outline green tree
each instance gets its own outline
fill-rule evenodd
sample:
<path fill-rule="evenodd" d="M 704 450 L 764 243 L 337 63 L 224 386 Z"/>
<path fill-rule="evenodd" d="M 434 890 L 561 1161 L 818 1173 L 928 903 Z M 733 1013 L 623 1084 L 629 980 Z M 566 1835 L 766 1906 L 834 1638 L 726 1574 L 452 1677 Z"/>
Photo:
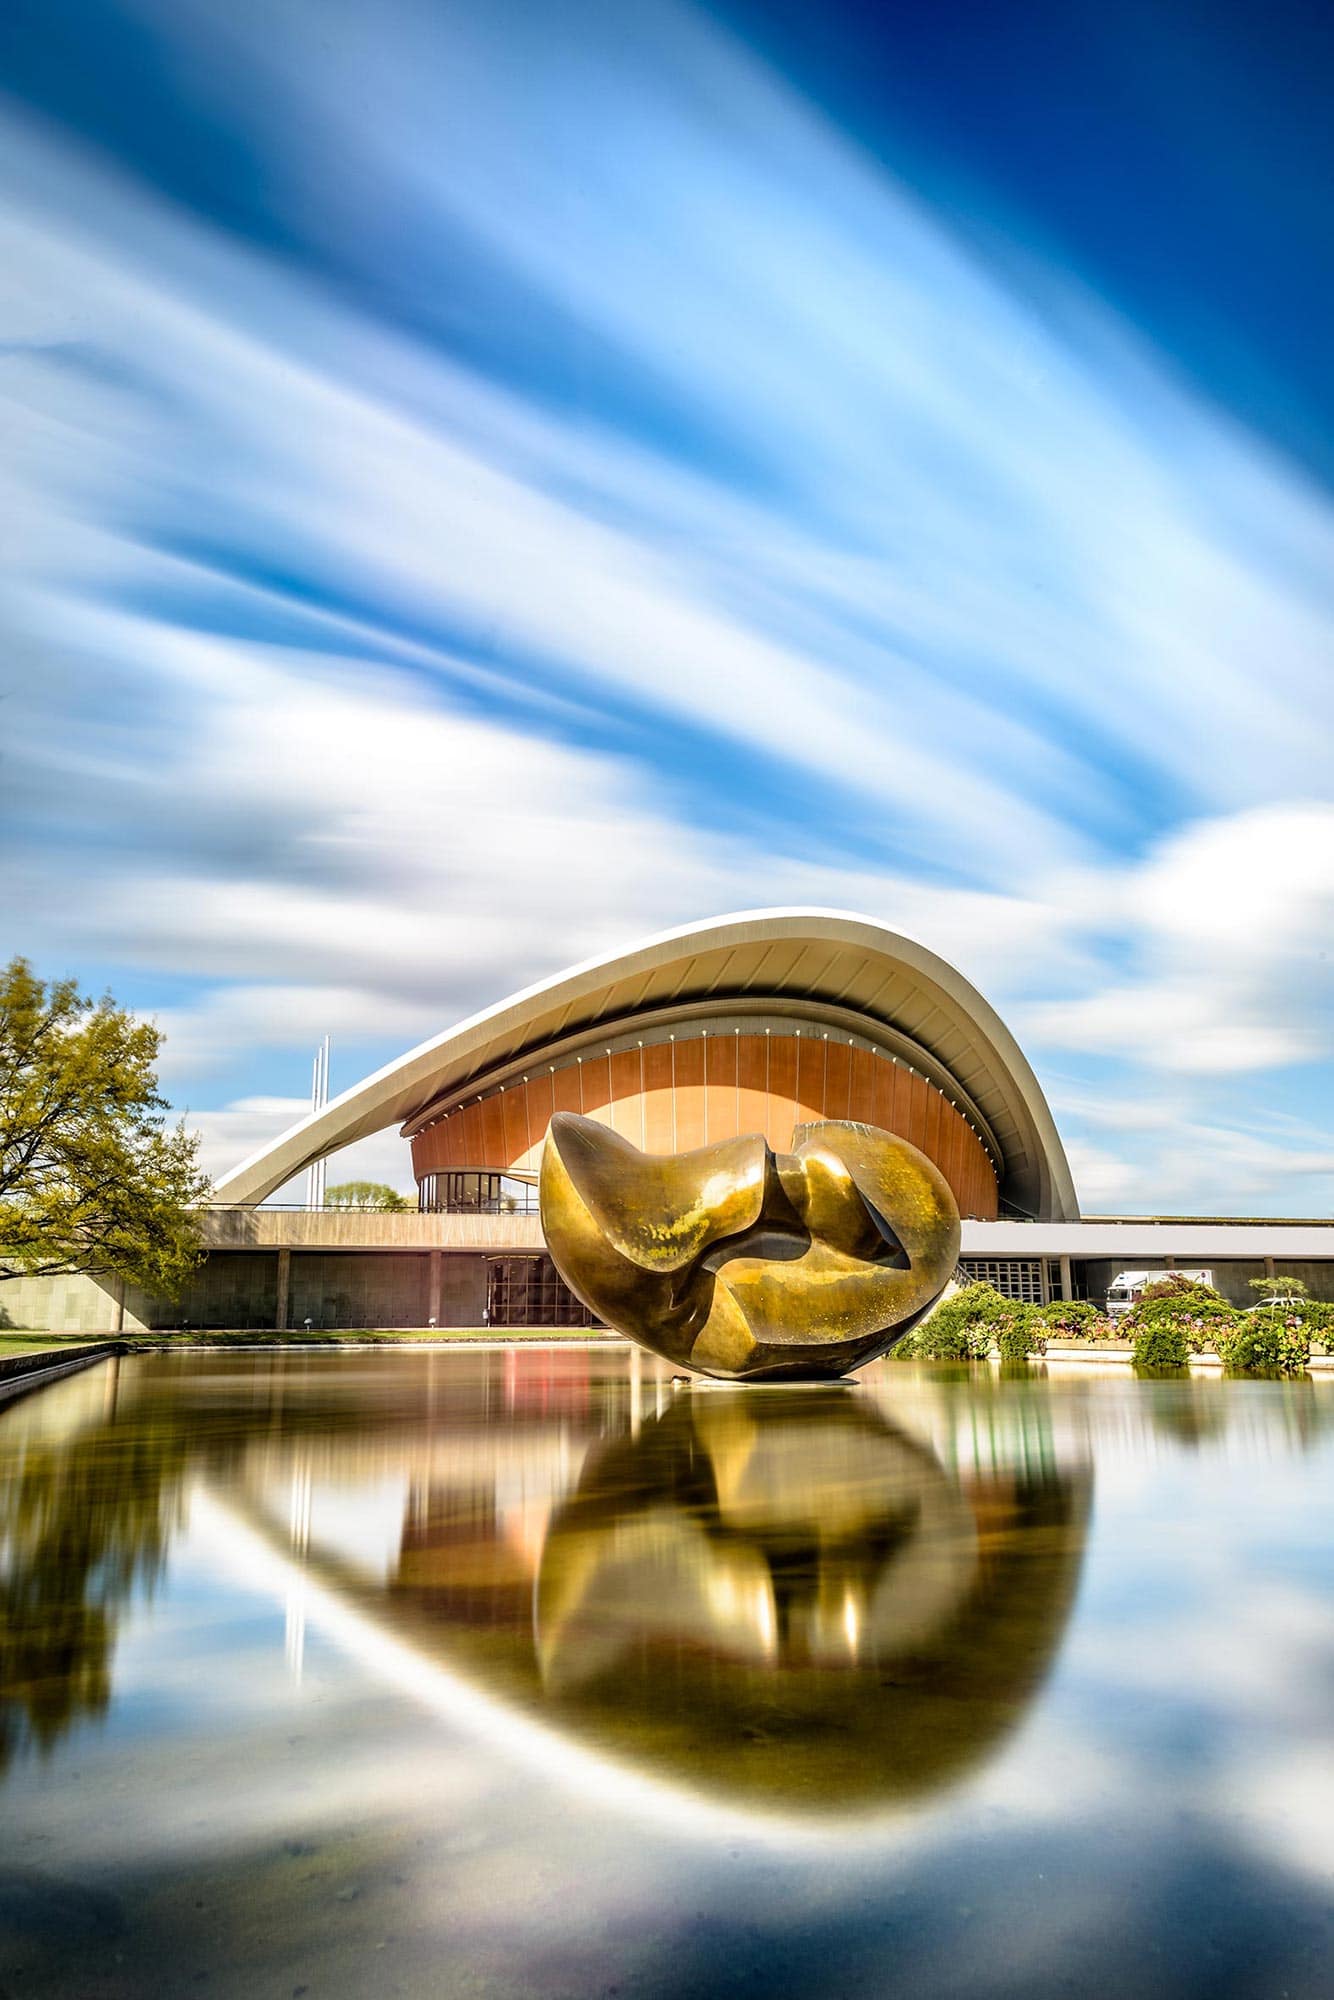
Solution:
<path fill-rule="evenodd" d="M 1290 1301 L 1303 1302 L 1308 1299 L 1308 1287 L 1300 1279 L 1272 1276 L 1250 1279 L 1250 1288 L 1260 1294 L 1260 1303 L 1269 1306 Z"/>
<path fill-rule="evenodd" d="M 407 1197 L 387 1184 L 361 1180 L 338 1184 L 326 1190 L 325 1203 L 331 1207 L 361 1210 L 407 1211 L 412 1205 Z"/>
<path fill-rule="evenodd" d="M 1136 1325 L 1188 1317 L 1230 1322 L 1236 1316 L 1235 1311 L 1214 1287 L 1175 1273 L 1168 1273 L 1145 1286 L 1127 1318 Z"/>
<path fill-rule="evenodd" d="M 1266 1277 L 1250 1280 L 1251 1288 L 1259 1294 L 1258 1306 L 1243 1317 L 1246 1322 L 1258 1321 L 1276 1330 L 1283 1328 L 1291 1332 L 1304 1332 L 1308 1345 L 1311 1340 L 1319 1341 L 1326 1352 L 1334 1351 L 1334 1303 L 1312 1299 L 1305 1283 L 1298 1279 L 1283 1277 Z"/>
<path fill-rule="evenodd" d="M 209 1184 L 196 1165 L 197 1137 L 165 1125 L 166 1101 L 158 1092 L 155 1066 L 163 1038 L 154 1024 L 138 1021 L 106 996 L 95 1004 L 69 979 L 45 985 L 19 957 L 0 972 L 0 1278 L 80 1272 L 123 1280 L 168 1298 L 178 1290 L 203 1255 L 194 1208 L 207 1197 Z"/>

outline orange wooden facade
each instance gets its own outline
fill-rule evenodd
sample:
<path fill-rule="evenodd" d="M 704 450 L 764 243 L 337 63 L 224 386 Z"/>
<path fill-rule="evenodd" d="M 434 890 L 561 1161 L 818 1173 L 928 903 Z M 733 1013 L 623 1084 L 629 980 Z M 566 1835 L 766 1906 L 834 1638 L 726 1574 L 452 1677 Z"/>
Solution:
<path fill-rule="evenodd" d="M 600 1119 L 644 1150 L 656 1153 L 684 1151 L 739 1134 L 761 1132 L 776 1151 L 787 1149 L 794 1125 L 823 1118 L 850 1119 L 880 1127 L 906 1138 L 934 1160 L 951 1185 L 963 1215 L 992 1220 L 998 1212 L 998 1186 L 989 1155 L 965 1117 L 926 1079 L 884 1056 L 821 1036 L 721 1033 L 595 1055 L 552 1069 L 530 1070 L 528 1078 L 452 1111 L 411 1141 L 415 1177 L 451 1170 L 535 1172 L 552 1111 L 571 1110 Z"/>

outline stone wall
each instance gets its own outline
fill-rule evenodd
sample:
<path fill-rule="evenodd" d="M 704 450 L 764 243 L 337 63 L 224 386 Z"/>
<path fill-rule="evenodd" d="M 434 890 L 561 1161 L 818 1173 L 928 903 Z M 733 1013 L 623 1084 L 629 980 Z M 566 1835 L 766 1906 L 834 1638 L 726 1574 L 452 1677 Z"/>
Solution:
<path fill-rule="evenodd" d="M 424 1327 L 428 1320 L 428 1256 L 423 1253 L 379 1253 L 367 1252 L 298 1252 L 292 1253 L 288 1326 L 301 1327 L 308 1319 L 316 1327 Z"/>
<path fill-rule="evenodd" d="M 86 1277 L 7 1280 L 0 1288 L 0 1325 L 23 1330 L 126 1334 L 169 1328 L 273 1330 L 279 1319 L 280 1255 L 279 1250 L 212 1251 L 180 1297 L 173 1301 L 154 1299 L 129 1289 L 121 1311 L 118 1289 Z M 435 1286 L 439 1297 L 433 1295 L 431 1252 L 290 1252 L 286 1325 L 300 1328 L 308 1317 L 314 1327 L 425 1327 L 432 1315 L 440 1326 L 482 1326 L 486 1301 L 486 1258 L 478 1253 L 435 1252 Z"/>
<path fill-rule="evenodd" d="M 116 1290 L 83 1276 L 45 1278 L 19 1277 L 0 1282 L 0 1329 L 63 1331 L 74 1333 L 109 1333 L 118 1329 L 118 1298 Z"/>

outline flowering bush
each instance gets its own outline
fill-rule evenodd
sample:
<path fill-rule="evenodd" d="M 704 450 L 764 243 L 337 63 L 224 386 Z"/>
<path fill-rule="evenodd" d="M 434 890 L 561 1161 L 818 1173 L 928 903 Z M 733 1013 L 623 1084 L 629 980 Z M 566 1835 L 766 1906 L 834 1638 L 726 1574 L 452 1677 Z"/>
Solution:
<path fill-rule="evenodd" d="M 1319 1342 L 1326 1352 L 1334 1352 L 1334 1303 L 1312 1300 L 1305 1295 L 1305 1287 L 1296 1281 L 1271 1279 L 1251 1281 L 1254 1289 L 1272 1288 L 1270 1297 L 1263 1300 L 1262 1306 L 1247 1316 L 1248 1321 L 1267 1321 L 1274 1315 L 1291 1330 L 1303 1327 L 1310 1343 Z"/>
<path fill-rule="evenodd" d="M 1046 1335 L 1060 1339 L 1097 1342 L 1121 1339 L 1121 1335 L 1114 1322 L 1100 1313 L 1092 1301 L 1054 1301 L 1035 1309 Z"/>
<path fill-rule="evenodd" d="M 1125 1320 L 1133 1327 L 1160 1322 L 1186 1321 L 1230 1323 L 1239 1318 L 1236 1310 L 1211 1286 L 1168 1273 L 1146 1287 Z"/>
<path fill-rule="evenodd" d="M 1021 1358 L 1041 1343 L 1041 1327 L 1034 1308 L 1006 1298 L 984 1282 L 964 1286 L 941 1302 L 897 1351 L 906 1358 L 945 1360 L 987 1359 L 994 1345 L 1000 1345 L 1005 1358 Z M 1012 1353 L 1007 1354 L 1001 1335 L 1008 1332 Z"/>
<path fill-rule="evenodd" d="M 1282 1374 L 1300 1373 L 1305 1369 L 1310 1353 L 1310 1331 L 1303 1315 L 1295 1313 L 1284 1314 L 1265 1310 L 1243 1315 L 1237 1329 L 1217 1339 L 1217 1349 L 1229 1373 Z"/>
<path fill-rule="evenodd" d="M 1146 1287 L 1139 1300 L 1120 1324 L 1134 1343 L 1138 1362 L 1141 1334 L 1157 1328 L 1180 1338 L 1188 1351 L 1198 1353 L 1215 1348 L 1241 1326 L 1245 1318 L 1211 1286 L 1170 1274 Z M 1179 1365 L 1168 1361 L 1150 1365 Z"/>
<path fill-rule="evenodd" d="M 1101 1317 L 1091 1301 L 1074 1301 L 1055 1300 L 1035 1309 L 1050 1333 L 1066 1337 L 1075 1337 L 1090 1331 Z"/>
<path fill-rule="evenodd" d="M 1334 1355 L 1334 1305 L 1323 1303 L 1310 1302 L 1301 1317 L 1313 1344 L 1319 1343 L 1327 1355 Z"/>
<path fill-rule="evenodd" d="M 1167 1320 L 1154 1320 L 1133 1329 L 1135 1369 L 1182 1369 L 1188 1364 L 1190 1350 L 1185 1333 L 1180 1325 Z"/>
<path fill-rule="evenodd" d="M 950 1361 L 968 1361 L 988 1358 L 991 1344 L 990 1330 L 984 1331 L 950 1322 L 938 1327 L 934 1323 L 936 1316 L 932 1314 L 931 1319 L 919 1326 L 895 1351 L 899 1358 Z"/>
<path fill-rule="evenodd" d="M 1025 1362 L 1032 1352 L 1045 1352 L 1046 1344 L 1045 1331 L 1040 1309 L 1034 1306 L 1012 1302 L 1012 1311 L 996 1330 L 995 1339 L 1002 1363 L 1008 1364 Z"/>
<path fill-rule="evenodd" d="M 1217 1351 L 1219 1340 L 1229 1337 L 1231 1331 L 1242 1324 L 1242 1314 L 1231 1312 L 1226 1315 L 1215 1315 L 1205 1318 L 1188 1315 L 1162 1320 L 1158 1324 L 1178 1327 L 1185 1337 L 1189 1350 L 1193 1353 Z"/>

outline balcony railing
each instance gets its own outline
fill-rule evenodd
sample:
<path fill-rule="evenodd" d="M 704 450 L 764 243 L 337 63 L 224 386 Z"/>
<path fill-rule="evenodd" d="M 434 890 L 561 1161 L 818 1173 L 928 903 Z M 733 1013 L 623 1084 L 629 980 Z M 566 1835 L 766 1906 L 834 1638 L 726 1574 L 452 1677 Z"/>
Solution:
<path fill-rule="evenodd" d="M 517 1215 L 536 1214 L 540 1212 L 539 1198 L 535 1189 L 531 1194 L 524 1196 L 507 1196 L 492 1200 L 472 1201 L 443 1201 L 421 1205 L 420 1213 L 484 1215 Z"/>
<path fill-rule="evenodd" d="M 209 1213 L 267 1213 L 341 1215 L 363 1215 L 408 1214 L 527 1215 L 540 1213 L 540 1204 L 537 1190 L 525 1195 L 507 1196 L 491 1201 L 475 1201 L 437 1202 L 424 1207 L 409 1201 L 403 1209 L 326 1202 L 313 1205 L 305 1202 L 279 1203 L 268 1201 L 258 1204 L 208 1202 L 203 1205 Z"/>

